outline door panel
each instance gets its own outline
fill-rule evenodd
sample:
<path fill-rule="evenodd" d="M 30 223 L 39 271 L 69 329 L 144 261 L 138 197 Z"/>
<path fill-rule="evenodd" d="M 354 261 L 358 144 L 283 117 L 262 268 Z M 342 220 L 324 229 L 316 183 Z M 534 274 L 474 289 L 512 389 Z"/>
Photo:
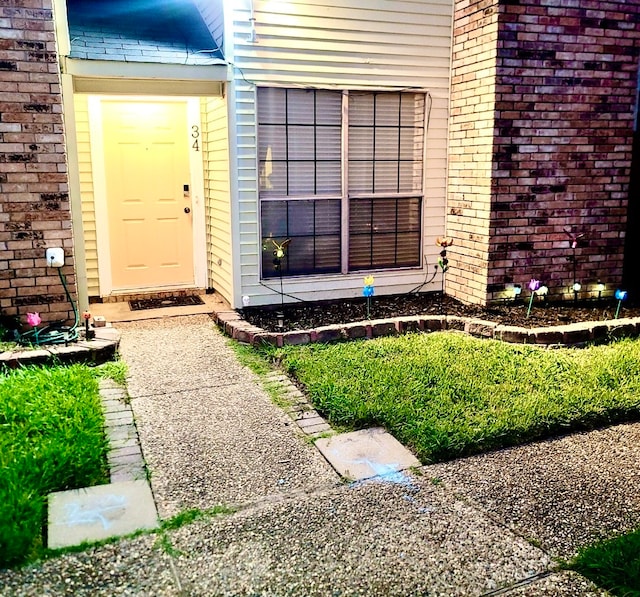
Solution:
<path fill-rule="evenodd" d="M 159 102 L 103 101 L 102 108 L 109 231 L 111 252 L 112 285 L 114 290 L 161 287 L 179 285 L 194 285 L 192 215 L 184 212 L 186 207 L 191 208 L 190 199 L 183 196 L 183 185 L 190 183 L 186 104 L 182 102 Z"/>

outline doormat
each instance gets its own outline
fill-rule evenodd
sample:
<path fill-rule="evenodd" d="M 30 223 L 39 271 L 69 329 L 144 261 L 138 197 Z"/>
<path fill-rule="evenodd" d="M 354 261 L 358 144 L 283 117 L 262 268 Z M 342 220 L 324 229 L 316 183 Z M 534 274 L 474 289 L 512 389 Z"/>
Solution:
<path fill-rule="evenodd" d="M 199 305 L 205 304 L 204 302 L 198 295 L 191 295 L 187 296 L 183 296 L 143 299 L 129 301 L 129 303 L 131 310 L 142 310 L 169 307 L 175 307 Z"/>

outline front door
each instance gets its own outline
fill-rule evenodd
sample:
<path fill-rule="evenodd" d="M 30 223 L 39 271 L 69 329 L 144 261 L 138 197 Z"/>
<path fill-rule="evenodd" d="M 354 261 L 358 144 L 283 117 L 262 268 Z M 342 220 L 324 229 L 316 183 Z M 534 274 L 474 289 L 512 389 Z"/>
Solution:
<path fill-rule="evenodd" d="M 149 102 L 106 100 L 102 102 L 102 126 L 104 142 L 105 170 L 112 278 L 112 289 L 117 290 L 128 290 L 194 285 L 192 216 L 189 195 L 190 175 L 187 124 L 187 104 L 183 101 Z"/>

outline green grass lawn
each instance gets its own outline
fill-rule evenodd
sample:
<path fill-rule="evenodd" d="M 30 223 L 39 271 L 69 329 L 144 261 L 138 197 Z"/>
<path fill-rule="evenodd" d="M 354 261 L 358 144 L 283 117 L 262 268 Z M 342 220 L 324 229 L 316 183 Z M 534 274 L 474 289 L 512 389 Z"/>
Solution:
<path fill-rule="evenodd" d="M 87 367 L 76 365 L 70 367 L 28 368 L 0 374 L 0 568 L 34 558 L 43 552 L 42 531 L 46 516 L 46 496 L 49 492 L 98 484 L 108 482 L 106 459 L 107 446 L 103 430 L 104 420 L 101 408 L 96 373 Z"/>
<path fill-rule="evenodd" d="M 552 350 L 479 339 L 457 333 L 431 333 L 327 345 L 310 345 L 269 350 L 269 357 L 280 359 L 284 368 L 305 386 L 315 406 L 335 425 L 356 429 L 377 425 L 383 426 L 426 463 L 520 443 L 575 429 L 585 429 L 621 420 L 637 419 L 640 414 L 640 340 L 625 340 L 589 348 Z"/>
<path fill-rule="evenodd" d="M 633 532 L 611 539 L 583 549 L 569 567 L 574 569 L 614 595 L 628 597 L 640 597 L 640 529 Z"/>

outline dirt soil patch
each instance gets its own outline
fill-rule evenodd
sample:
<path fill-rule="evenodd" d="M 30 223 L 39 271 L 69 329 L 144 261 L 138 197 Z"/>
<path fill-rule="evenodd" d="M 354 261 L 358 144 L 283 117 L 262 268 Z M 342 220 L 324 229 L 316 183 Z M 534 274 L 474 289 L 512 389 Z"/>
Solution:
<path fill-rule="evenodd" d="M 367 320 L 416 315 L 439 315 L 473 317 L 502 324 L 529 328 L 554 326 L 587 321 L 600 321 L 614 318 L 618 301 L 608 299 L 574 302 L 556 302 L 536 300 L 528 318 L 527 315 L 528 299 L 506 302 L 486 307 L 464 304 L 450 297 L 437 293 L 423 293 L 372 297 L 368 318 L 366 298 L 297 303 L 278 307 L 251 307 L 240 310 L 241 316 L 252 324 L 271 332 L 313 329 L 321 326 Z M 624 302 L 618 317 L 640 317 L 640 305 Z M 284 314 L 283 327 L 278 326 L 278 313 Z"/>

